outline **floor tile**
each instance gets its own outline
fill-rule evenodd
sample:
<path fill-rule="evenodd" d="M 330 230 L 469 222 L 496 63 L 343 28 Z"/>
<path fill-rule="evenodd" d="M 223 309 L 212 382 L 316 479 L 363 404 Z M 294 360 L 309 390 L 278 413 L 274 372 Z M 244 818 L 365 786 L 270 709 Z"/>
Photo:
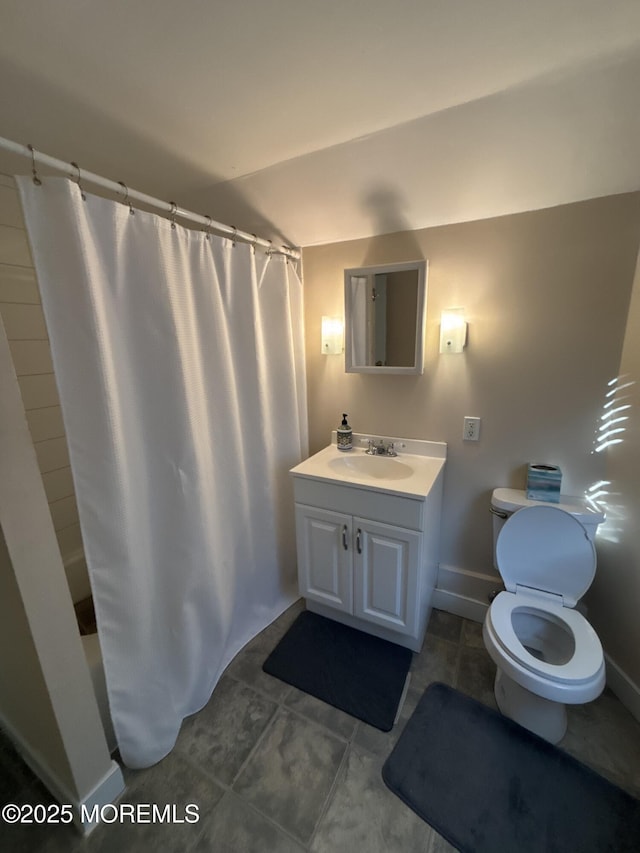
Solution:
<path fill-rule="evenodd" d="M 353 740 L 358 746 L 383 759 L 388 756 L 422 696 L 423 691 L 410 687 L 408 691 L 398 720 L 390 732 L 384 732 L 361 721 L 358 725 Z"/>
<path fill-rule="evenodd" d="M 35 822 L 31 824 L 22 823 L 10 825 L 0 819 L 0 851 L 11 853 L 71 853 L 76 850 L 82 839 L 75 826 L 66 824 L 53 825 Z M 48 806 L 55 803 L 54 799 L 25 765 L 27 782 L 14 789 L 0 800 L 0 805 L 10 803 L 20 806 L 29 805 L 34 806 Z"/>
<path fill-rule="evenodd" d="M 0 730 L 0 803 L 11 802 L 12 795 L 31 786 L 36 778 L 2 730 Z"/>
<path fill-rule="evenodd" d="M 305 600 L 301 597 L 285 611 L 268 627 L 272 629 L 277 633 L 280 632 L 280 637 L 283 636 L 297 618 L 306 608 Z"/>
<path fill-rule="evenodd" d="M 211 699 L 204 709 L 184 723 L 175 748 L 178 753 L 182 753 L 226 786 L 231 784 L 276 710 L 276 704 L 246 685 L 224 675 L 216 688 Z"/>
<path fill-rule="evenodd" d="M 310 848 L 315 853 L 335 853 L 339 851 L 380 851 L 386 853 L 408 853 L 426 850 L 431 838 L 431 828 L 386 788 L 381 776 L 382 760 L 351 745 L 343 773 L 340 778 L 330 804 L 319 825 Z"/>
<path fill-rule="evenodd" d="M 279 640 L 285 633 L 279 623 L 274 623 L 258 635 L 242 649 L 227 668 L 225 673 L 257 689 L 275 701 L 281 702 L 289 690 L 289 685 L 282 681 L 262 671 L 262 665 Z"/>
<path fill-rule="evenodd" d="M 292 686 L 287 695 L 284 704 L 291 709 L 313 721 L 327 728 L 339 736 L 347 740 L 352 737 L 358 720 L 346 713 Z"/>
<path fill-rule="evenodd" d="M 175 750 L 158 764 L 144 770 L 134 771 L 136 775 L 130 783 L 123 797 L 123 801 L 139 803 L 155 803 L 161 806 L 171 803 L 182 809 L 188 804 L 197 804 L 200 820 L 213 809 L 224 793 L 224 789 L 204 771 Z"/>
<path fill-rule="evenodd" d="M 493 684 L 495 668 L 483 645 L 481 625 L 434 610 L 421 654 L 413 656 L 410 685 L 399 720 L 389 733 L 381 732 L 262 672 L 262 663 L 304 607 L 298 602 L 250 643 L 231 664 L 204 710 L 185 721 L 175 750 L 156 766 L 142 771 L 124 770 L 127 787 L 123 802 L 138 804 L 175 805 L 198 804 L 200 819 L 197 824 L 115 824 L 99 827 L 86 840 L 70 827 L 0 827 L 0 850 L 17 853 L 147 853 L 154 850 L 205 853 L 300 853 L 306 851 L 341 853 L 450 853 L 455 849 L 402 803 L 382 782 L 380 770 L 429 683 L 442 680 L 494 708 Z M 640 725 L 608 689 L 594 703 L 568 707 L 569 727 L 561 747 L 640 798 Z M 0 802 L 52 803 L 51 797 L 5 738 L 0 735 Z"/>
<path fill-rule="evenodd" d="M 593 702 L 584 705 L 568 706 L 568 731 L 559 746 L 607 777 L 616 784 L 623 787 L 640 799 L 640 726 L 630 713 L 610 691 L 606 691 Z"/>
<path fill-rule="evenodd" d="M 460 651 L 459 667 L 455 686 L 459 690 L 490 707 L 497 709 L 494 693 L 494 686 L 496 667 L 486 651 L 478 648 L 463 646 Z"/>
<path fill-rule="evenodd" d="M 423 690 L 431 683 L 435 681 L 441 681 L 453 686 L 455 682 L 459 650 L 459 645 L 440 638 L 427 632 L 420 655 L 415 655 L 411 667 L 411 688 Z"/>
<path fill-rule="evenodd" d="M 464 620 L 459 616 L 448 613 L 444 611 L 434 609 L 431 613 L 427 627 L 427 632 L 442 639 L 448 640 L 454 643 L 459 643 L 461 636 L 462 628 Z"/>
<path fill-rule="evenodd" d="M 302 842 L 309 840 L 329 794 L 347 744 L 320 727 L 282 707 L 255 752 L 234 784 L 234 790 L 263 813 L 267 815 Z"/>
<path fill-rule="evenodd" d="M 485 649 L 482 633 L 482 623 L 473 622 L 469 620 L 464 620 L 462 635 L 462 641 L 463 645 L 481 649 Z"/>
<path fill-rule="evenodd" d="M 137 806 L 144 805 L 156 806 L 164 819 L 152 819 L 153 813 L 149 811 L 150 823 L 132 823 L 125 821 L 100 826 L 79 846 L 78 853 L 147 853 L 151 850 L 161 850 L 165 853 L 184 853 L 192 847 L 201 832 L 201 825 L 223 796 L 224 790 L 201 770 L 175 751 L 162 761 L 148 769 L 137 772 L 122 798 L 121 802 Z M 186 805 L 197 806 L 198 821 L 191 822 L 194 812 L 193 808 L 186 810 Z"/>
<path fill-rule="evenodd" d="M 204 825 L 201 836 L 194 849 L 194 853 L 302 853 L 304 848 L 232 792 L 227 792 L 221 802 Z"/>

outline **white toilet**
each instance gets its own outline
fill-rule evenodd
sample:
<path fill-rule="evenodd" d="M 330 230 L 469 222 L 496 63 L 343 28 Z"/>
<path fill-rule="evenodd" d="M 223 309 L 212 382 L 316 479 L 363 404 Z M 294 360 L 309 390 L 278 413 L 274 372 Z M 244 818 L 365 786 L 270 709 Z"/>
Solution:
<path fill-rule="evenodd" d="M 494 516 L 494 559 L 507 589 L 496 596 L 488 610 L 483 627 L 484 643 L 496 666 L 495 695 L 500 712 L 552 743 L 557 743 L 565 734 L 567 723 L 565 704 L 581 704 L 597 698 L 605 686 L 605 668 L 602 646 L 596 633 L 575 605 L 594 580 L 596 566 L 596 555 L 593 540 L 598 525 L 605 518 L 574 499 L 561 497 L 560 504 L 529 501 L 522 490 L 497 489 L 493 492 L 491 510 Z"/>

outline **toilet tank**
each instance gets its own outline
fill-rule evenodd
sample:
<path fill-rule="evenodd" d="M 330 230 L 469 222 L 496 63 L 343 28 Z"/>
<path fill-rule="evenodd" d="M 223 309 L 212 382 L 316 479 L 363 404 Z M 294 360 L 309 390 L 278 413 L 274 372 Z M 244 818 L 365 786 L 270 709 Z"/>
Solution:
<path fill-rule="evenodd" d="M 497 571 L 496 554 L 496 544 L 498 536 L 507 519 L 515 512 L 525 507 L 531 506 L 546 505 L 566 511 L 579 520 L 585 529 L 590 540 L 594 540 L 598 525 L 605 520 L 605 514 L 589 507 L 586 502 L 575 497 L 560 495 L 560 503 L 550 503 L 526 499 L 526 491 L 506 488 L 496 488 L 492 494 L 490 509 L 493 520 L 493 554 L 494 566 Z"/>

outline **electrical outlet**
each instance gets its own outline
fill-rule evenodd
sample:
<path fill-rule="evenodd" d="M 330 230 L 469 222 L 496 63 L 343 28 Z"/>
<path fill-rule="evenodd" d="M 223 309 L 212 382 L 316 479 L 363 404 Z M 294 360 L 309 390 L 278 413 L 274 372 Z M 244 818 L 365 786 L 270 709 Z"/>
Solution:
<path fill-rule="evenodd" d="M 478 441 L 479 439 L 481 419 L 478 417 L 464 416 L 463 433 L 463 440 L 468 441 Z"/>

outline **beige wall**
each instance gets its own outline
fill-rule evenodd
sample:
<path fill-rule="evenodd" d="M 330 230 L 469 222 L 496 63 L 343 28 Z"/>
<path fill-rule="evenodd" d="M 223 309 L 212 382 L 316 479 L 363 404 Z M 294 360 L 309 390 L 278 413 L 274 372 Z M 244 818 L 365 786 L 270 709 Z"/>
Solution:
<path fill-rule="evenodd" d="M 87 596 L 90 590 L 82 553 L 82 541 L 68 451 L 44 318 L 37 284 L 24 227 L 19 199 L 13 178 L 0 174 L 0 311 L 6 330 L 43 482 L 73 598 L 75 602 Z"/>
<path fill-rule="evenodd" d="M 604 500 L 609 518 L 603 527 L 599 541 L 599 569 L 589 597 L 590 616 L 608 652 L 626 675 L 640 689 L 640 538 L 638 534 L 638 521 L 640 517 L 640 260 L 639 256 L 620 366 L 621 385 L 630 384 L 617 395 L 616 405 L 631 405 L 621 414 L 628 415 L 621 443 L 610 447 L 607 452 L 606 480 Z"/>
<path fill-rule="evenodd" d="M 593 453 L 595 430 L 609 380 L 617 375 L 640 235 L 640 192 L 509 216 L 308 248 L 303 251 L 305 296 L 310 446 L 312 453 L 326 445 L 344 410 L 355 431 L 444 441 L 448 443 L 441 541 L 441 565 L 464 573 L 493 576 L 489 498 L 494 486 L 524 487 L 527 461 L 558 463 L 564 472 L 563 491 L 578 495 L 605 474 L 603 455 Z M 342 357 L 320 355 L 320 317 L 343 314 L 343 268 L 421 259 L 429 259 L 425 367 L 423 376 L 378 376 L 345 374 Z M 468 346 L 462 355 L 439 355 L 439 315 L 443 308 L 464 306 L 469 323 Z M 480 442 L 462 443 L 463 415 L 482 417 Z"/>

